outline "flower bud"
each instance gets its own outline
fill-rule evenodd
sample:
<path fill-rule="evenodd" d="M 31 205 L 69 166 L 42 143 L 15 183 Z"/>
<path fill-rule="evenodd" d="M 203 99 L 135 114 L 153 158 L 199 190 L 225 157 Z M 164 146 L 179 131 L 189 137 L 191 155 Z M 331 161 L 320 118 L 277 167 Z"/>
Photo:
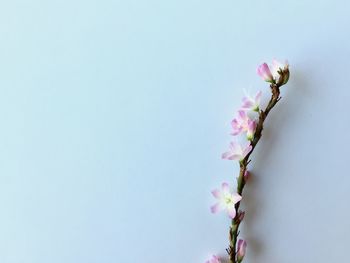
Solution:
<path fill-rule="evenodd" d="M 257 69 L 257 73 L 261 78 L 267 82 L 274 83 L 274 79 L 269 67 L 267 63 L 262 63 Z"/>
<path fill-rule="evenodd" d="M 250 142 L 251 141 L 253 140 L 256 127 L 256 122 L 252 120 L 248 120 L 247 138 Z"/>
<path fill-rule="evenodd" d="M 244 257 L 246 252 L 247 242 L 241 239 L 238 241 L 237 258 L 238 263 L 242 262 L 242 261 Z"/>

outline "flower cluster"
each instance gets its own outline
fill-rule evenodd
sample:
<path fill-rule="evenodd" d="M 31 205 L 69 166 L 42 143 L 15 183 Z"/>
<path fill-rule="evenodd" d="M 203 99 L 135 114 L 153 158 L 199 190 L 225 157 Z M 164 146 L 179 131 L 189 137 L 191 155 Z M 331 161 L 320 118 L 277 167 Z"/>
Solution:
<path fill-rule="evenodd" d="M 230 262 L 235 263 L 241 263 L 245 255 L 247 245 L 246 241 L 237 238 L 239 225 L 243 219 L 245 213 L 241 210 L 237 211 L 242 197 L 241 195 L 244 184 L 251 175 L 247 169 L 248 158 L 259 140 L 260 139 L 263 122 L 268 112 L 276 103 L 279 99 L 279 87 L 287 83 L 289 78 L 289 66 L 287 61 L 283 64 L 274 59 L 271 66 L 266 63 L 261 64 L 257 69 L 257 74 L 265 81 L 271 83 L 272 97 L 270 102 L 265 111 L 261 110 L 261 105 L 262 91 L 258 91 L 253 97 L 247 94 L 243 97 L 241 107 L 237 112 L 236 116 L 231 122 L 232 131 L 231 136 L 244 135 L 246 142 L 241 144 L 235 140 L 230 143 L 228 151 L 222 153 L 222 159 L 233 160 L 239 161 L 241 172 L 238 180 L 237 192 L 225 182 L 221 184 L 221 188 L 213 190 L 212 194 L 217 201 L 211 208 L 211 213 L 216 213 L 220 211 L 225 211 L 231 220 L 233 225 L 230 230 L 230 239 L 234 240 L 234 244 L 227 250 L 230 256 Z M 205 263 L 220 263 L 220 258 L 214 255 Z"/>
<path fill-rule="evenodd" d="M 283 85 L 287 83 L 289 79 L 289 66 L 288 61 L 285 61 L 285 63 L 282 63 L 274 59 L 270 68 L 267 63 L 264 63 L 257 68 L 257 73 L 261 78 L 267 82 L 269 82 L 275 84 Z"/>
<path fill-rule="evenodd" d="M 257 127 L 256 113 L 259 112 L 261 96 L 262 96 L 262 92 L 260 90 L 253 98 L 249 96 L 245 96 L 242 100 L 242 106 L 238 111 L 236 117 L 231 121 L 231 125 L 232 129 L 231 135 L 235 136 L 241 134 L 245 134 L 248 143 L 244 146 L 235 141 L 230 143 L 229 150 L 221 155 L 223 159 L 232 160 L 236 160 L 241 161 L 250 153 L 252 149 L 251 142 L 253 140 L 256 127 Z"/>

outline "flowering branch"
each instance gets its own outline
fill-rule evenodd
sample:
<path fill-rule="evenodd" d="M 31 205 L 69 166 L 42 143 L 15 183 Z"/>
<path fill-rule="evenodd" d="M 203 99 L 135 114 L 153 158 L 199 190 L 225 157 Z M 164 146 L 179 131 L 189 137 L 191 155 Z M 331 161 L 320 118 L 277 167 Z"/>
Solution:
<path fill-rule="evenodd" d="M 238 240 L 239 232 L 239 227 L 244 217 L 245 212 L 239 210 L 244 187 L 249 177 L 248 166 L 250 162 L 250 157 L 259 141 L 262 136 L 262 132 L 264 127 L 264 123 L 269 113 L 281 98 L 280 95 L 280 87 L 286 84 L 289 79 L 289 67 L 288 63 L 282 64 L 274 60 L 273 63 L 273 73 L 266 63 L 259 66 L 257 71 L 258 75 L 266 81 L 270 83 L 271 97 L 269 102 L 264 110 L 260 110 L 260 106 L 261 92 L 258 92 L 254 99 L 246 97 L 243 100 L 243 104 L 242 108 L 238 113 L 238 117 L 231 122 L 233 130 L 232 135 L 237 135 L 241 133 L 245 133 L 249 143 L 244 148 L 236 142 L 231 142 L 230 146 L 230 150 L 222 155 L 222 159 L 235 160 L 239 160 L 240 170 L 237 180 L 237 188 L 235 193 L 230 189 L 227 183 L 222 183 L 222 190 L 216 190 L 212 191 L 213 196 L 220 201 L 210 208 L 214 214 L 220 210 L 226 210 L 231 219 L 231 226 L 229 232 L 229 238 L 230 244 L 228 249 L 226 249 L 231 263 L 242 263 L 245 254 L 247 243 L 243 239 Z M 259 114 L 256 120 L 250 118 L 247 112 L 250 110 Z M 206 263 L 220 263 L 219 259 L 216 255 Z"/>

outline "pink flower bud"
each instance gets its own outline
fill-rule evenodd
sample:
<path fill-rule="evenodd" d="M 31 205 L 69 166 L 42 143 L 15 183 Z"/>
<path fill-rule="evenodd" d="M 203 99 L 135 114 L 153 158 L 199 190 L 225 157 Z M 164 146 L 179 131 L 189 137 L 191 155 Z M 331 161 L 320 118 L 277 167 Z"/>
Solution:
<path fill-rule="evenodd" d="M 274 79 L 269 67 L 267 63 L 262 63 L 257 69 L 257 73 L 261 78 L 267 82 L 273 83 L 274 81 Z"/>
<path fill-rule="evenodd" d="M 248 120 L 247 135 L 247 139 L 250 141 L 252 141 L 254 137 L 255 130 L 257 125 L 255 121 L 251 120 Z"/>
<path fill-rule="evenodd" d="M 238 241 L 237 258 L 237 259 L 239 263 L 242 262 L 243 259 L 245 255 L 246 252 L 247 242 L 241 239 Z"/>

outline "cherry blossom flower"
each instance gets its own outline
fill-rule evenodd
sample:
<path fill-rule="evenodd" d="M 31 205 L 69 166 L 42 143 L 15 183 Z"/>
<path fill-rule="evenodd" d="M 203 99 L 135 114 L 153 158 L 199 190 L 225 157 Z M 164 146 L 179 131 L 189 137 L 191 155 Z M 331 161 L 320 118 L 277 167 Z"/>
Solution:
<path fill-rule="evenodd" d="M 247 132 L 247 136 L 248 140 L 252 140 L 255 130 L 256 126 L 256 122 L 250 118 L 246 112 L 242 110 L 239 110 L 236 118 L 232 120 L 231 125 L 233 129 L 233 133 L 232 131 L 231 135 L 237 135 L 243 132 Z"/>
<path fill-rule="evenodd" d="M 259 111 L 260 103 L 262 95 L 262 93 L 260 90 L 255 96 L 254 98 L 253 98 L 247 94 L 242 100 L 242 104 L 241 109 L 246 111 L 250 110 L 258 112 Z"/>
<path fill-rule="evenodd" d="M 237 135 L 248 130 L 248 127 L 250 119 L 248 115 L 245 111 L 241 110 L 237 112 L 239 113 L 238 114 L 236 118 L 232 120 L 231 125 L 233 129 L 233 132 L 230 134 L 233 135 Z"/>
<path fill-rule="evenodd" d="M 218 256 L 214 255 L 212 255 L 211 259 L 208 260 L 204 263 L 221 263 L 221 262 Z"/>
<path fill-rule="evenodd" d="M 257 69 L 257 73 L 261 78 L 267 82 L 273 83 L 274 82 L 274 78 L 267 63 L 262 63 Z"/>
<path fill-rule="evenodd" d="M 237 259 L 239 263 L 242 262 L 243 259 L 246 253 L 246 249 L 247 245 L 246 241 L 245 241 L 241 239 L 238 241 L 237 258 Z"/>
<path fill-rule="evenodd" d="M 227 212 L 229 216 L 229 217 L 233 219 L 236 215 L 236 213 L 235 204 L 239 202 L 242 198 L 240 195 L 234 192 L 230 188 L 228 184 L 226 183 L 222 183 L 221 190 L 217 189 L 213 190 L 212 194 L 218 201 L 216 204 L 211 207 L 211 211 L 212 213 L 216 213 L 223 210 Z"/>
<path fill-rule="evenodd" d="M 231 142 L 229 147 L 229 151 L 226 152 L 222 154 L 222 159 L 233 160 L 239 160 L 239 161 L 243 160 L 248 153 L 252 150 L 252 145 L 251 147 L 250 142 L 244 147 L 243 147 L 239 144 L 236 142 Z"/>

